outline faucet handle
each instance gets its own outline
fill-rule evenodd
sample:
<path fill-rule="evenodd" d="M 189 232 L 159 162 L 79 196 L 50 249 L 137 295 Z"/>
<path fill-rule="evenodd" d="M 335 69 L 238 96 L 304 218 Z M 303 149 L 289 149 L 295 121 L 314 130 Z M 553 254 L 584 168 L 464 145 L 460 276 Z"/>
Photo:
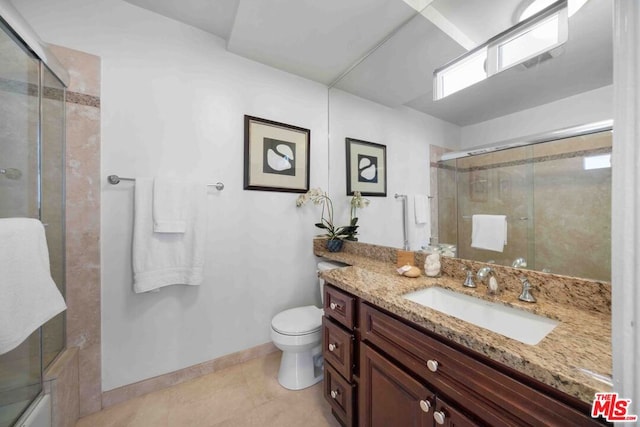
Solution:
<path fill-rule="evenodd" d="M 466 277 L 463 286 L 471 288 L 475 288 L 477 287 L 475 283 L 474 282 L 473 277 L 474 275 L 472 270 L 466 267 L 462 269 L 464 270 L 462 271 L 466 271 Z"/>
<path fill-rule="evenodd" d="M 531 294 L 531 285 L 527 277 L 523 276 L 520 276 L 519 279 L 523 285 L 521 294 L 519 295 L 518 299 L 525 302 L 534 303 L 536 302 L 536 298 Z"/>

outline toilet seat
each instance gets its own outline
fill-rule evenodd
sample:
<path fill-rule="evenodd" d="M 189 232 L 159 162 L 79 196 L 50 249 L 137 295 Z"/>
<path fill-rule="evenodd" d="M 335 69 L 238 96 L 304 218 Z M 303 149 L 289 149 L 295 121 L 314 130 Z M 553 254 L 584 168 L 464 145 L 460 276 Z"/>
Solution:
<path fill-rule="evenodd" d="M 271 324 L 273 330 L 283 335 L 296 336 L 311 334 L 320 330 L 322 323 L 323 310 L 312 305 L 285 310 L 273 317 Z"/>

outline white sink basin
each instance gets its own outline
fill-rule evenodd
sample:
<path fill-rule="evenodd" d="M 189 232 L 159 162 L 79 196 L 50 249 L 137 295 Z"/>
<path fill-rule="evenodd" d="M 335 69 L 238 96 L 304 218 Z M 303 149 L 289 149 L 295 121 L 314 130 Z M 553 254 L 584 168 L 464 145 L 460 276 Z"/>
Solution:
<path fill-rule="evenodd" d="M 404 298 L 462 320 L 530 345 L 536 345 L 558 325 L 557 321 L 522 310 L 497 303 L 491 302 L 438 287 L 432 287 L 403 295 Z"/>

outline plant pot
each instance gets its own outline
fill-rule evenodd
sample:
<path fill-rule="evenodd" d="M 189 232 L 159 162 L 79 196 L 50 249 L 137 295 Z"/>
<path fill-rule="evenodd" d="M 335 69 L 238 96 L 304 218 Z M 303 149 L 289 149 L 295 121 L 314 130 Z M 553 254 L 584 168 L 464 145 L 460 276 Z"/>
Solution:
<path fill-rule="evenodd" d="M 331 240 L 327 240 L 327 249 L 331 252 L 337 252 L 341 250 L 343 245 L 343 241 L 339 239 L 329 239 Z"/>

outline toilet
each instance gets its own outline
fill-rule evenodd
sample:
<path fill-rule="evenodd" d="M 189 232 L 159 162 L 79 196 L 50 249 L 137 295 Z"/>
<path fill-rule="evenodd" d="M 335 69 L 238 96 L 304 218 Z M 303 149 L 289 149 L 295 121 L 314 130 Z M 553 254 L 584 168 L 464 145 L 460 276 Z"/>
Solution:
<path fill-rule="evenodd" d="M 271 323 L 271 337 L 274 344 L 283 352 L 278 376 L 279 383 L 284 387 L 291 390 L 298 390 L 306 388 L 315 384 L 323 379 L 322 338 L 321 327 L 322 323 L 323 309 L 312 305 L 289 309 L 281 312 L 274 316 Z M 318 263 L 318 271 L 326 271 L 346 265 L 335 262 L 323 261 Z M 324 297 L 322 289 L 325 280 L 317 279 L 320 288 L 321 299 L 324 303 Z"/>

